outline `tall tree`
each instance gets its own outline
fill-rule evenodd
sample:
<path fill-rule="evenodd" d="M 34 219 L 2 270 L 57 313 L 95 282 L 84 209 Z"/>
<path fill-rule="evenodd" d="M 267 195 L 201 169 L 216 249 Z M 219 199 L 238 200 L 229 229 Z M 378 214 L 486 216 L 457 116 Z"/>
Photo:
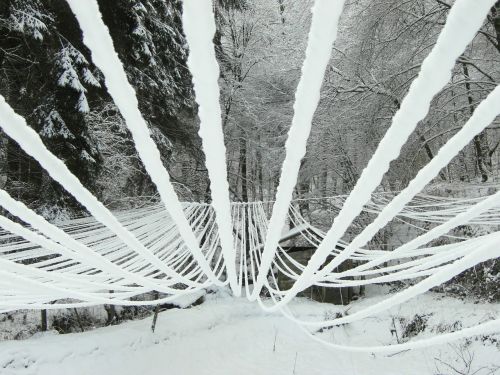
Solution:
<path fill-rule="evenodd" d="M 94 193 L 99 194 L 107 187 L 97 181 L 101 176 L 103 159 L 96 134 L 102 135 L 111 130 L 109 122 L 95 123 L 104 117 L 99 115 L 111 100 L 105 89 L 102 75 L 92 63 L 90 53 L 84 45 L 78 23 L 64 0 L 5 0 L 0 3 L 0 92 L 17 112 L 25 117 L 30 125 L 38 132 L 49 149 L 64 161 L 72 172 Z M 173 140 L 195 147 L 195 114 L 190 75 L 185 65 L 187 52 L 181 26 L 181 1 L 141 0 L 119 0 L 111 2 L 100 0 L 99 5 L 131 82 L 136 89 L 141 109 L 150 126 L 153 136 L 159 142 L 166 163 L 171 157 Z M 2 145 L 0 153 L 7 151 L 0 176 L 7 176 L 6 185 L 13 195 L 53 217 L 61 207 L 80 208 L 45 172 L 12 141 L 8 141 L 0 134 Z M 130 135 L 126 130 L 120 137 L 127 139 L 133 153 Z M 138 173 L 145 178 L 145 183 L 152 186 L 146 174 Z M 115 118 L 119 127 L 119 115 Z M 139 162 L 137 171 L 143 167 Z"/>

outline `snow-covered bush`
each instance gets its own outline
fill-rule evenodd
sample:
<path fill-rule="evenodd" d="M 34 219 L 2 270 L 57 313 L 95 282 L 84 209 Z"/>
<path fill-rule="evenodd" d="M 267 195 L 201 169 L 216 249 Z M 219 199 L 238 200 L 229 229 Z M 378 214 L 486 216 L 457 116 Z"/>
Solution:
<path fill-rule="evenodd" d="M 101 325 L 98 319 L 85 310 L 80 311 L 74 310 L 68 310 L 66 313 L 53 317 L 51 324 L 52 329 L 56 330 L 58 333 L 63 334 L 75 332 L 82 332 L 86 330 L 94 328 Z"/>
<path fill-rule="evenodd" d="M 489 302 L 500 302 L 500 259 L 495 259 L 481 263 L 457 276 L 445 285 L 445 291 L 449 293 L 456 294 L 462 297 L 472 297 Z"/>
<path fill-rule="evenodd" d="M 135 147 L 130 133 L 124 121 L 117 108 L 109 103 L 97 110 L 89 112 L 86 116 L 89 125 L 89 134 L 102 159 L 101 167 L 96 178 L 97 189 L 103 202 L 113 208 L 122 208 L 143 205 L 157 200 L 156 190 L 140 159 Z M 172 153 L 172 143 L 158 128 L 150 126 L 151 135 L 161 153 L 165 166 Z"/>
<path fill-rule="evenodd" d="M 479 264 L 472 268 L 465 271 L 454 278 L 444 285 L 444 289 L 446 292 L 464 297 L 473 297 L 488 302 L 496 302 L 500 301 L 500 259 L 493 259 Z M 455 228 L 454 234 L 466 238 L 472 238 L 487 234 L 489 230 L 483 227 L 469 225 L 466 225 Z"/>
<path fill-rule="evenodd" d="M 403 330 L 401 338 L 404 340 L 408 340 L 416 336 L 425 330 L 427 326 L 427 322 L 430 316 L 426 315 L 416 314 L 411 320 L 407 320 L 403 318 L 399 320 Z"/>

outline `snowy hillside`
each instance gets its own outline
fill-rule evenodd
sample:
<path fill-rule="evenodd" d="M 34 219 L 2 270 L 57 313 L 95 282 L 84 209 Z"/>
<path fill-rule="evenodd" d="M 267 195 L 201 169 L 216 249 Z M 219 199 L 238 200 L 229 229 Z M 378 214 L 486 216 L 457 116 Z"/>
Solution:
<path fill-rule="evenodd" d="M 150 331 L 151 318 L 78 334 L 59 335 L 50 333 L 23 341 L 0 342 L 0 374 L 5 375 L 57 375 L 118 374 L 122 375 L 195 374 L 253 375 L 260 374 L 312 375 L 317 374 L 403 375 L 450 374 L 497 374 L 500 367 L 499 336 L 479 337 L 467 342 L 461 341 L 448 345 L 392 354 L 354 354 L 332 350 L 312 340 L 281 314 L 266 314 L 255 304 L 219 293 L 209 295 L 205 304 L 186 310 L 170 310 L 159 315 L 156 334 Z M 395 343 L 399 340 L 412 340 L 488 320 L 500 311 L 500 305 L 485 305 L 461 301 L 436 294 L 428 294 L 382 316 L 320 333 L 322 338 L 340 340 L 346 344 L 367 345 Z M 328 317 L 340 311 L 341 307 L 298 299 L 289 307 L 303 319 Z M 369 291 L 372 296 L 355 303 L 351 310 L 376 301 L 387 289 L 377 288 Z"/>

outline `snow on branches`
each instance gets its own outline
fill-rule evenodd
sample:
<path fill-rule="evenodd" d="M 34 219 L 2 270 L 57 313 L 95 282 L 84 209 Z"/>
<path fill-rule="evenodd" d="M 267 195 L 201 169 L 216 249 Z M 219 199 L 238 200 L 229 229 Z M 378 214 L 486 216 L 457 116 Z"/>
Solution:
<path fill-rule="evenodd" d="M 13 8 L 7 22 L 8 29 L 22 33 L 22 34 L 33 38 L 39 41 L 43 41 L 44 35 L 48 33 L 48 28 L 47 23 L 53 21 L 53 18 L 48 14 L 41 11 L 41 6 L 39 0 L 32 1 L 18 0 L 13 2 Z"/>
<path fill-rule="evenodd" d="M 69 43 L 56 54 L 55 61 L 56 68 L 59 72 L 57 83 L 62 87 L 68 87 L 79 93 L 79 98 L 76 107 L 79 112 L 85 113 L 89 112 L 89 105 L 86 96 L 87 89 L 85 88 L 84 84 L 90 85 L 96 87 L 101 87 L 101 86 L 98 80 L 92 73 L 89 68 L 89 63 L 83 54 L 71 45 Z"/>

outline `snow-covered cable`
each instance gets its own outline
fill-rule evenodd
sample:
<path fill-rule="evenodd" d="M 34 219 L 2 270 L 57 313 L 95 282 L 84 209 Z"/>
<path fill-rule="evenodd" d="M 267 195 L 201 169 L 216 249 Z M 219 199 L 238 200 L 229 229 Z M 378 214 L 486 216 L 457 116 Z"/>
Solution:
<path fill-rule="evenodd" d="M 160 152 L 151 137 L 149 129 L 138 107 L 136 93 L 128 81 L 123 65 L 116 52 L 108 29 L 104 23 L 96 0 L 67 0 L 82 29 L 84 42 L 92 53 L 92 59 L 95 64 L 103 73 L 107 89 L 124 118 L 127 126 L 131 133 L 137 150 L 149 175 L 156 186 L 166 208 L 174 220 L 182 237 L 191 251 L 194 257 L 209 279 L 216 284 L 220 284 L 200 250 L 199 245 L 183 212 L 181 204 L 170 181 L 170 177 L 161 160 Z"/>
<path fill-rule="evenodd" d="M 428 111 L 433 97 L 444 87 L 451 77 L 451 72 L 457 59 L 461 55 L 480 27 L 495 0 L 486 0 L 479 2 L 470 2 L 470 0 L 457 0 L 451 8 L 445 25 L 433 49 L 423 62 L 419 75 L 413 82 L 397 113 L 393 117 L 392 124 L 383 138 L 374 154 L 367 165 L 323 241 L 308 263 L 307 267 L 279 305 L 287 304 L 298 292 L 307 287 L 314 274 L 324 262 L 330 251 L 335 246 L 351 223 L 361 212 L 364 204 L 371 198 L 371 194 L 381 182 L 389 167 L 391 161 L 398 157 L 402 147 L 419 122 L 425 117 Z M 347 259 L 354 249 L 342 252 L 334 259 L 330 266 L 334 268 Z M 277 309 L 278 305 L 272 308 Z"/>
<path fill-rule="evenodd" d="M 234 240 L 232 235 L 231 212 L 227 172 L 226 151 L 222 126 L 222 118 L 219 100 L 220 92 L 218 82 L 220 72 L 212 42 L 216 29 L 211 1 L 183 0 L 183 27 L 189 47 L 188 66 L 192 75 L 196 99 L 199 106 L 198 113 L 200 120 L 200 129 L 199 134 L 201 138 L 205 155 L 205 162 L 209 175 L 212 198 L 212 205 L 215 210 L 221 245 L 229 280 L 233 293 L 238 297 L 241 293 L 241 289 L 238 285 L 235 264 Z"/>
<path fill-rule="evenodd" d="M 312 124 L 313 117 L 320 99 L 320 93 L 325 71 L 331 56 L 331 51 L 337 35 L 338 24 L 343 8 L 345 0 L 316 0 L 312 9 L 312 18 L 305 58 L 302 68 L 302 74 L 295 95 L 294 114 L 285 147 L 286 153 L 276 194 L 276 200 L 273 206 L 272 215 L 270 219 L 258 277 L 251 298 L 255 299 L 261 291 L 266 279 L 276 251 L 281 231 L 285 221 L 294 188 L 296 184 L 301 162 L 306 152 L 306 146 Z"/>

